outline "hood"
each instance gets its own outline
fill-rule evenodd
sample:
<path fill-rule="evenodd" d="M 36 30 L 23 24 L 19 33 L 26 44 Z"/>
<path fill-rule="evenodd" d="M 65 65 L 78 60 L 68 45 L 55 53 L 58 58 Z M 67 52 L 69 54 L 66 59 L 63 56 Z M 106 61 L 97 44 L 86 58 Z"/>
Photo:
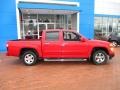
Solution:
<path fill-rule="evenodd" d="M 94 43 L 97 45 L 98 44 L 107 45 L 111 44 L 109 42 L 101 40 L 96 40 L 92 39 L 94 40 L 89 40 L 89 42 Z"/>

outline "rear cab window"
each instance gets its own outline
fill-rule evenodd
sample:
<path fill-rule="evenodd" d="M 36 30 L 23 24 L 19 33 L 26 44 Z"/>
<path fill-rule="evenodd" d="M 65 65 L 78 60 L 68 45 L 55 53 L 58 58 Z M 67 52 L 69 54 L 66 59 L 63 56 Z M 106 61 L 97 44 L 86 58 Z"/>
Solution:
<path fill-rule="evenodd" d="M 46 33 L 45 40 L 48 41 L 58 41 L 59 39 L 59 31 L 47 31 Z"/>

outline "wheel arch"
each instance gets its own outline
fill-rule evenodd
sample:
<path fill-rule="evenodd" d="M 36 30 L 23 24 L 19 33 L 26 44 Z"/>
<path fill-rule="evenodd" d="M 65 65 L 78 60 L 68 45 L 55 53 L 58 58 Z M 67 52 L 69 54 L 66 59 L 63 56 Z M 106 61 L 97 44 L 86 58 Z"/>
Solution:
<path fill-rule="evenodd" d="M 107 48 L 103 47 L 94 47 L 91 52 L 91 54 L 89 58 L 91 59 L 91 58 L 94 53 L 95 52 L 99 50 L 103 50 L 104 51 L 109 55 L 109 50 L 108 52 Z"/>
<path fill-rule="evenodd" d="M 35 53 L 37 56 L 38 58 L 39 56 L 39 54 L 36 49 L 32 48 L 21 48 L 19 56 L 20 57 L 27 51 L 31 51 Z"/>

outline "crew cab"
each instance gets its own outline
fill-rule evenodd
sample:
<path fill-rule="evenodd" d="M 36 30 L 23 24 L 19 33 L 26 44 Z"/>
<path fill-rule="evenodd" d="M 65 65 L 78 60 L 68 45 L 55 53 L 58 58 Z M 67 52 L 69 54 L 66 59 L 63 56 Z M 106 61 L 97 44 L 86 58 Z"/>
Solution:
<path fill-rule="evenodd" d="M 48 61 L 52 59 L 52 60 L 56 61 L 60 60 L 59 61 L 71 60 L 76 61 L 76 59 L 78 60 L 85 59 L 92 62 L 97 65 L 101 64 L 105 64 L 110 59 L 114 56 L 114 51 L 110 43 L 105 41 L 95 40 L 90 40 L 86 38 L 78 33 L 72 30 L 44 30 L 42 33 L 40 38 L 38 39 L 24 39 L 14 40 L 8 41 L 6 45 L 7 47 L 7 56 L 16 56 L 20 58 L 20 60 L 22 60 L 24 64 L 28 65 L 32 65 L 36 64 L 38 60 L 48 60 Z"/>

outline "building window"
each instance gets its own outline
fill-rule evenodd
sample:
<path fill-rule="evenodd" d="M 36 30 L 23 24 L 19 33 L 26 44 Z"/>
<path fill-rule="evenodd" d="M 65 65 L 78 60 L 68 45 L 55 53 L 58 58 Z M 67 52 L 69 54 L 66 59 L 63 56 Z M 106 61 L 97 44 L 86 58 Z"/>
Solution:
<path fill-rule="evenodd" d="M 95 17 L 95 21 L 94 26 L 95 33 L 94 36 L 95 34 L 95 39 L 101 39 L 105 40 L 108 36 L 110 34 L 113 32 L 120 32 L 120 21 L 119 23 L 120 18 L 112 17 L 104 17 L 100 16 L 102 17 Z"/>

